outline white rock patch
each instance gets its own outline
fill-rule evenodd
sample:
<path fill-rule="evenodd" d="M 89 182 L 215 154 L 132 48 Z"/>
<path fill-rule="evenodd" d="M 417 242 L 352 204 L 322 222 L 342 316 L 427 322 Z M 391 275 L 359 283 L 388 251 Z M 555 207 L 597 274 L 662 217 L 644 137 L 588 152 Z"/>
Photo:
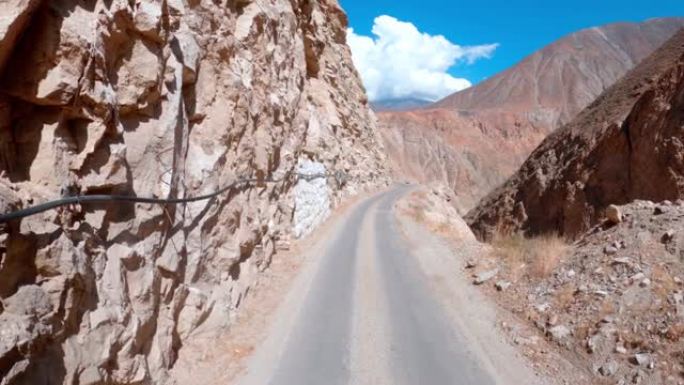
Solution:
<path fill-rule="evenodd" d="M 295 237 L 300 238 L 310 233 L 330 215 L 330 191 L 327 184 L 327 178 L 321 177 L 310 180 L 300 179 L 294 189 L 295 210 L 294 211 L 294 233 Z M 305 175 L 322 174 L 326 173 L 326 167 L 321 163 L 305 160 L 300 160 L 298 167 L 298 172 Z"/>

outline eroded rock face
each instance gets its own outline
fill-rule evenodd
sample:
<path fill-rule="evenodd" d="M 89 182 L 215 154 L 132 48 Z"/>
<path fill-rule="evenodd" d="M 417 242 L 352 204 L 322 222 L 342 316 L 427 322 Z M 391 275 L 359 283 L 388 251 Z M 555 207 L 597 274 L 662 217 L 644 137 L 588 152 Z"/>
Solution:
<path fill-rule="evenodd" d="M 512 178 L 482 201 L 480 205 L 468 214 L 467 219 L 480 238 L 488 238 L 496 230 L 516 231 L 520 230 L 530 233 L 556 232 L 573 237 L 585 231 L 603 217 L 605 209 L 612 204 L 623 204 L 639 199 L 656 201 L 675 200 L 684 197 L 684 165 L 683 154 L 684 100 L 684 31 L 680 31 L 664 46 L 643 62 L 623 79 L 604 93 L 572 122 L 553 134 L 540 145 Z"/>
<path fill-rule="evenodd" d="M 200 328 L 225 328 L 259 273 L 268 266 L 278 244 L 292 236 L 298 165 L 311 162 L 330 173 L 341 171 L 347 179 L 315 182 L 329 206 L 365 187 L 386 183 L 383 151 L 376 138 L 375 123 L 345 41 L 346 17 L 335 0 L 254 1 L 27 1 L 0 3 L 0 210 L 4 212 L 72 194 L 129 194 L 146 197 L 179 198 L 207 194 L 232 182 L 238 176 L 279 181 L 244 186 L 211 200 L 179 205 L 113 203 L 67 207 L 15 222 L 0 228 L 0 376 L 3 384 L 134 384 L 163 383 L 185 340 Z M 318 206 L 316 222 L 329 211 Z"/>
<path fill-rule="evenodd" d="M 525 159 L 531 150 L 546 134 L 546 130 L 538 130 L 523 124 L 510 115 L 501 114 L 484 123 L 480 117 L 466 113 L 441 109 L 430 110 L 378 113 L 380 131 L 395 174 L 399 178 L 404 178 L 424 183 L 439 183 L 451 189 L 457 196 L 456 206 L 461 215 L 465 215 L 483 197 L 494 187 L 504 182 Z M 496 125 L 491 124 L 496 119 Z"/>
<path fill-rule="evenodd" d="M 607 88 L 666 41 L 684 25 L 683 18 L 652 19 L 643 23 L 620 23 L 580 31 L 561 39 L 524 59 L 521 63 L 473 87 L 450 96 L 428 107 L 411 111 L 387 112 L 379 113 L 382 134 L 397 173 L 401 176 L 424 182 L 440 182 L 456 191 L 464 211 L 471 210 L 479 200 L 510 177 L 547 135 L 576 116 Z"/>

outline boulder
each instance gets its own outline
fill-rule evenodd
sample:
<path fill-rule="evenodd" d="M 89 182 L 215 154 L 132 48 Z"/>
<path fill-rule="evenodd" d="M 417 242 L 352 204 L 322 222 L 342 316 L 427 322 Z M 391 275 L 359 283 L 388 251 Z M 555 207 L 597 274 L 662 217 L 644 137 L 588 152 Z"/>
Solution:
<path fill-rule="evenodd" d="M 606 208 L 606 217 L 609 223 L 615 225 L 621 223 L 623 220 L 623 216 L 621 211 L 619 207 L 615 205 L 611 205 Z"/>

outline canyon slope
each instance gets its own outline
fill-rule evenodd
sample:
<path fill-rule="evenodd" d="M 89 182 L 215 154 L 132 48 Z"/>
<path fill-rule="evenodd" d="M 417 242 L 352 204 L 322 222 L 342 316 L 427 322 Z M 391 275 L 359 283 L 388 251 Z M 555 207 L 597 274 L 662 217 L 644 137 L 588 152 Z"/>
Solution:
<path fill-rule="evenodd" d="M 164 384 L 184 344 L 196 331 L 228 328 L 246 295 L 279 250 L 288 247 L 290 239 L 310 233 L 342 198 L 387 183 L 386 161 L 368 102 L 346 42 L 347 17 L 335 0 L 126 1 L 10 0 L 0 4 L 0 214 L 67 196 L 108 194 L 181 200 L 211 193 L 242 178 L 253 178 L 257 183 L 243 183 L 212 199 L 175 205 L 117 202 L 73 205 L 0 225 L 0 377 L 2 384 Z"/>
<path fill-rule="evenodd" d="M 512 68 L 478 85 L 450 96 L 426 108 L 407 111 L 379 113 L 381 131 L 397 175 L 422 182 L 438 182 L 446 185 L 457 193 L 462 213 L 471 208 L 487 193 L 507 179 L 550 132 L 568 122 L 607 88 L 666 41 L 684 25 L 683 18 L 652 19 L 642 23 L 621 23 L 583 30 L 568 36 L 531 55 Z"/>
<path fill-rule="evenodd" d="M 623 205 L 638 199 L 660 202 L 668 200 L 673 201 L 684 198 L 684 161 L 682 157 L 684 140 L 684 29 L 602 95 L 571 122 L 548 137 L 532 154 L 513 177 L 483 200 L 467 217 L 468 222 L 480 238 L 489 239 L 496 231 L 513 232 L 522 231 L 528 234 L 555 232 L 571 238 L 578 236 L 600 221 L 609 205 Z"/>

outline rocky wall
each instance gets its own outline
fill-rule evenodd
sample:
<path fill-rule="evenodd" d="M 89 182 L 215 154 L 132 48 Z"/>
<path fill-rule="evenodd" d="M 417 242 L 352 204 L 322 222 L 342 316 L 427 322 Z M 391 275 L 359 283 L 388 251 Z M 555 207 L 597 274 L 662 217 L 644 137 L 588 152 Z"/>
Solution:
<path fill-rule="evenodd" d="M 137 0 L 11 0 L 0 3 L 0 210 L 4 212 L 73 194 L 117 194 L 164 198 L 182 198 L 210 193 L 242 176 L 265 181 L 242 186 L 210 200 L 178 205 L 137 204 L 117 202 L 70 206 L 7 224 L 0 230 L 0 376 L 2 384 L 162 384 L 184 342 L 199 328 L 226 328 L 248 291 L 279 248 L 292 236 L 298 163 L 317 162 L 330 172 L 342 172 L 349 176 L 346 185 L 329 184 L 331 205 L 363 188 L 386 184 L 384 158 L 375 135 L 375 123 L 345 41 L 347 18 L 335 0 L 226 0 Z"/>

